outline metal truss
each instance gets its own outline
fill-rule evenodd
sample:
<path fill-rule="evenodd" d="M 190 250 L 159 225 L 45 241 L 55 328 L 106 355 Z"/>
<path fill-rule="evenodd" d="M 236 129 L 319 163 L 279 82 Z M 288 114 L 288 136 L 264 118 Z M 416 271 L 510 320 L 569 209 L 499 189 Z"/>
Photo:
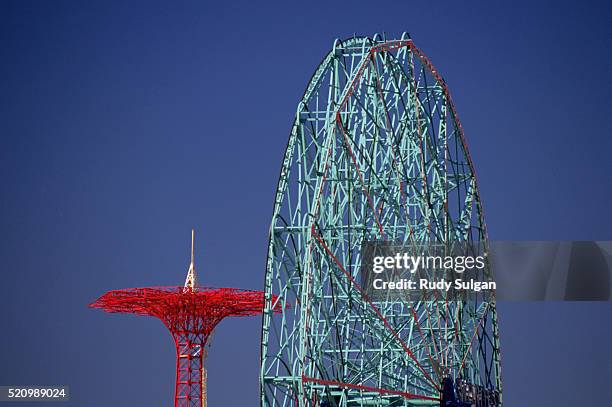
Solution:
<path fill-rule="evenodd" d="M 230 288 L 211 288 L 185 284 L 185 287 L 157 287 L 137 288 L 109 291 L 90 305 L 91 308 L 98 308 L 110 313 L 129 313 L 159 318 L 169 330 L 175 342 L 177 358 L 174 407 L 207 407 L 206 391 L 206 371 L 204 365 L 210 337 L 217 324 L 227 317 L 237 317 L 257 315 L 263 310 L 264 296 L 262 292 L 241 290 Z M 195 281 L 195 276 L 190 266 L 190 274 L 194 277 L 188 281 Z"/>
<path fill-rule="evenodd" d="M 464 137 L 464 133 L 447 88 L 438 71 L 406 34 L 399 40 L 357 37 L 337 42 L 316 69 L 297 108 L 278 183 L 271 226 L 265 281 L 266 301 L 263 320 L 260 400 L 261 406 L 387 406 L 440 405 L 444 381 L 450 379 L 481 395 L 477 406 L 501 405 L 500 358 L 495 301 L 450 301 L 444 298 L 409 301 L 369 299 L 360 285 L 361 244 L 366 240 L 390 241 L 405 244 L 480 242 L 486 246 L 487 234 L 473 166 Z M 279 304 L 290 304 L 276 314 Z"/>

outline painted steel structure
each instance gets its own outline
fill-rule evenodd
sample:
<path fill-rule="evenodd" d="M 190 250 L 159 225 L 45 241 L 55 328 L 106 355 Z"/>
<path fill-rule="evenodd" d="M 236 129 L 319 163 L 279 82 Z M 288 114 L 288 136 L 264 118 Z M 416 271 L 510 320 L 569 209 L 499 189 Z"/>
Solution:
<path fill-rule="evenodd" d="M 242 290 L 231 288 L 214 288 L 198 286 L 195 270 L 193 249 L 194 235 L 192 230 L 192 242 L 191 261 L 184 286 L 133 288 L 109 291 L 91 304 L 90 308 L 98 308 L 110 313 L 128 313 L 156 317 L 160 319 L 169 330 L 175 342 L 177 359 L 174 403 L 175 407 L 206 407 L 207 403 L 205 360 L 210 337 L 217 324 L 227 317 L 240 317 L 257 315 L 262 312 L 264 301 L 263 292 Z"/>
<path fill-rule="evenodd" d="M 360 271 L 360 247 L 365 240 L 415 244 L 473 242 L 487 248 L 487 233 L 473 166 L 462 127 L 445 82 L 424 54 L 405 33 L 399 40 L 357 37 L 337 42 L 316 69 L 297 108 L 278 182 L 271 226 L 265 280 L 266 301 L 263 320 L 260 400 L 261 406 L 372 406 L 459 405 L 501 406 L 500 350 L 495 301 L 432 299 L 408 302 L 395 299 L 373 300 L 362 290 Z M 282 303 L 291 304 L 276 315 L 272 311 Z"/>

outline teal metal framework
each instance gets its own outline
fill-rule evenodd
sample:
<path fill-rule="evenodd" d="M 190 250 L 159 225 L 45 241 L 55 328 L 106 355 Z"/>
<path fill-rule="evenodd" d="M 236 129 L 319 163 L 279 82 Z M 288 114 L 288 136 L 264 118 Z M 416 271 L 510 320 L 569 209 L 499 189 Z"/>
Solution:
<path fill-rule="evenodd" d="M 400 40 L 358 37 L 337 42 L 316 69 L 299 104 L 285 154 L 274 203 L 265 279 L 266 302 L 263 319 L 260 400 L 262 406 L 367 406 L 464 405 L 441 402 L 444 383 L 450 379 L 465 399 L 481 406 L 501 405 L 500 355 L 495 301 L 469 301 L 427 300 L 407 302 L 392 299 L 374 301 L 367 296 L 360 285 L 360 250 L 363 240 L 391 241 L 405 244 L 418 243 L 487 242 L 487 234 L 473 166 L 458 116 L 441 75 L 405 33 Z M 272 311 L 281 304 L 289 304 L 277 315 Z"/>

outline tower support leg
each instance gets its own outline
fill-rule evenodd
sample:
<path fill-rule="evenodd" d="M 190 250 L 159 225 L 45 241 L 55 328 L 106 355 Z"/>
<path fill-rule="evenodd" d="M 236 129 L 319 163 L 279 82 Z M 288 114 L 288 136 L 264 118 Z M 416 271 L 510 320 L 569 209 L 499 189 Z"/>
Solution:
<path fill-rule="evenodd" d="M 199 342 L 192 342 L 187 338 L 179 336 L 175 338 L 177 354 L 177 366 L 175 390 L 175 407 L 206 407 L 206 374 L 204 366 L 204 345 Z"/>

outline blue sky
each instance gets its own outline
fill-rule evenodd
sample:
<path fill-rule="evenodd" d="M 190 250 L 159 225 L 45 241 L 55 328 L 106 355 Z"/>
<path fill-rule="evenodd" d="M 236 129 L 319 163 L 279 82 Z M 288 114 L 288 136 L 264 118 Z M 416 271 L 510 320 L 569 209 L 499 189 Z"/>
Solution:
<path fill-rule="evenodd" d="M 454 98 L 477 170 L 489 231 L 493 239 L 611 239 L 612 166 L 611 109 L 612 37 L 609 6 L 603 2 L 475 2 L 456 4 L 417 2 L 181 2 L 4 2 L 0 3 L 0 229 L 2 233 L 0 303 L 3 327 L 0 337 L 0 384 L 70 384 L 75 405 L 171 405 L 175 353 L 169 336 L 159 321 L 127 316 L 109 316 L 87 309 L 85 305 L 110 288 L 181 284 L 188 264 L 190 228 L 197 227 L 199 278 L 209 285 L 261 288 L 274 190 L 296 105 L 314 69 L 337 38 L 386 32 L 389 39 L 407 31 L 442 73 Z M 500 307 L 505 395 L 508 406 L 562 405 L 599 400 L 605 377 L 610 377 L 610 304 L 502 303 Z M 260 320 L 225 320 L 216 333 L 209 362 L 211 405 L 256 405 Z"/>

